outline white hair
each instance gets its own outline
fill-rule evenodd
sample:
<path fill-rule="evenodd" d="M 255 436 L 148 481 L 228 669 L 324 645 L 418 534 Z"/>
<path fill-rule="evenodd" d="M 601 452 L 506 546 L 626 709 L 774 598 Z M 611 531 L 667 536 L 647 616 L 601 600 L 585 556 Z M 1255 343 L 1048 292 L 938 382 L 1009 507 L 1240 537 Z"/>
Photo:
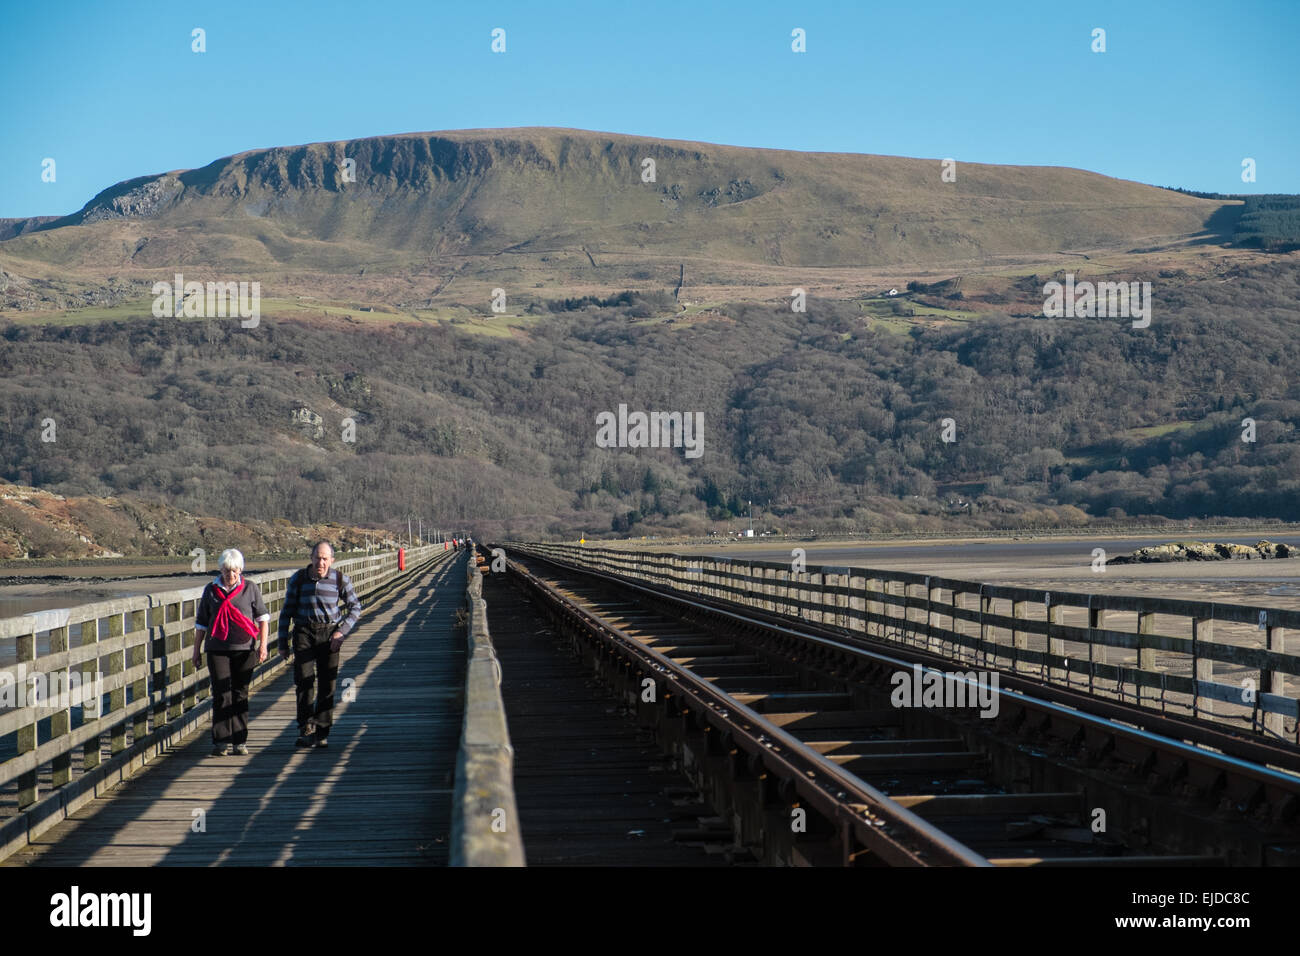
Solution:
<path fill-rule="evenodd" d="M 240 551 L 236 549 L 226 549 L 221 553 L 219 563 L 219 569 L 233 568 L 242 572 L 244 568 L 244 557 Z"/>

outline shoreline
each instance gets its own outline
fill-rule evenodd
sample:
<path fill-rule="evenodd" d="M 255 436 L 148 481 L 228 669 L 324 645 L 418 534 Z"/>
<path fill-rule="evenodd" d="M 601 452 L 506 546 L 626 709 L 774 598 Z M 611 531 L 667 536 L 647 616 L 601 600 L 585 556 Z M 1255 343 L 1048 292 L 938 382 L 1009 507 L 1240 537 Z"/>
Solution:
<path fill-rule="evenodd" d="M 1232 537 L 1252 537 L 1257 541 L 1279 537 L 1300 537 L 1300 524 L 1293 525 L 1236 526 L 1213 529 L 1214 534 L 1209 536 L 1171 532 L 1167 529 L 1139 529 L 1120 532 L 1098 531 L 1076 531 L 1064 532 L 1055 530 L 975 533 L 907 533 L 859 535 L 845 534 L 826 535 L 775 535 L 747 537 L 728 536 L 628 539 L 587 539 L 587 546 L 654 550 L 682 546 L 692 547 L 705 546 L 773 547 L 786 543 L 822 546 L 845 545 L 859 548 L 884 547 L 916 547 L 978 544 L 988 542 L 1057 542 L 1107 540 L 1143 540 L 1160 538 L 1164 544 L 1180 541 L 1203 541 L 1209 543 Z"/>

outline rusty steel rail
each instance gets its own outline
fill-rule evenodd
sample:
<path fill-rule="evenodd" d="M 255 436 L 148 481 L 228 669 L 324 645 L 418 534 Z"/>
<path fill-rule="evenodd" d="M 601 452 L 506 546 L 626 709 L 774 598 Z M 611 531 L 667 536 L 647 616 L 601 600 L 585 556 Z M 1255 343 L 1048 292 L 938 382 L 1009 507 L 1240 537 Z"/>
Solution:
<path fill-rule="evenodd" d="M 1281 769 L 1300 770 L 1300 751 L 1290 746 L 1241 736 L 1191 720 L 1154 715 L 1148 710 L 1030 681 L 1009 672 L 997 691 L 1002 701 L 1044 727 L 1049 724 L 1064 737 L 1089 741 L 1097 749 L 1140 755 L 1135 761 L 1171 779 L 1209 780 L 1239 807 L 1260 807 L 1270 823 L 1292 825 L 1300 802 L 1300 777 Z M 817 788 L 799 790 L 837 821 L 853 815 L 855 802 L 869 806 L 869 814 L 902 826 L 912 821 L 891 815 L 885 807 L 903 808 L 869 786 L 850 796 L 865 783 L 834 765 L 723 692 L 575 605 L 566 613 L 620 645 L 625 656 L 638 660 L 642 669 L 669 675 L 699 711 L 738 715 L 744 724 L 744 749 L 753 754 L 761 747 L 768 768 L 795 778 L 819 779 Z M 680 593 L 518 549 L 521 553 L 589 579 L 615 585 L 647 599 L 701 615 L 796 645 L 805 664 L 814 657 L 823 663 L 833 659 L 857 672 L 874 668 L 877 675 L 918 665 L 928 670 L 958 663 L 926 651 L 875 640 L 844 630 L 790 620 L 718 599 Z M 894 845 L 882 857 L 916 863 L 916 853 L 909 855 Z M 538 590 L 546 587 L 516 562 L 509 563 Z M 839 806 L 828 794 L 836 787 L 846 795 Z M 827 763 L 834 771 L 822 773 Z"/>
<path fill-rule="evenodd" d="M 828 818 L 853 829 L 862 845 L 893 865 L 991 866 L 985 859 L 857 777 L 845 771 L 790 734 L 657 651 L 643 645 L 555 592 L 517 562 L 507 561 L 507 566 L 531 591 L 563 617 L 606 641 L 628 660 L 674 689 L 687 707 L 722 734 L 727 735 L 756 762 L 786 782 Z"/>

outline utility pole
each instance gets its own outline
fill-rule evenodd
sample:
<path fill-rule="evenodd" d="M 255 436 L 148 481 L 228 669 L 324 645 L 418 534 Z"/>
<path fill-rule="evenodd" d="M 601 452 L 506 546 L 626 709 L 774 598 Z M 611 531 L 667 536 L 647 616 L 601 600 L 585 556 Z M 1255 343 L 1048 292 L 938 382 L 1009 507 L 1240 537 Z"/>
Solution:
<path fill-rule="evenodd" d="M 419 532 L 418 536 L 423 544 L 422 520 L 420 517 L 419 522 Z"/>
<path fill-rule="evenodd" d="M 408 547 L 412 547 L 412 533 L 411 520 L 408 515 Z"/>

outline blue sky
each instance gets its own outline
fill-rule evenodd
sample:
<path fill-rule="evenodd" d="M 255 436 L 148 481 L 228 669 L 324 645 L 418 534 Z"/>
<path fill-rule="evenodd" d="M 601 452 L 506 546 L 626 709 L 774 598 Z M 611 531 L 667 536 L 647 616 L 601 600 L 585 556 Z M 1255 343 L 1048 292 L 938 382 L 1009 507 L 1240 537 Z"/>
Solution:
<path fill-rule="evenodd" d="M 1300 6 L 1295 0 L 1208 2 L 875 2 L 617 2 L 529 3 L 353 2 L 121 2 L 27 3 L 5 0 L 0 19 L 0 217 L 70 213 L 112 183 L 140 175 L 200 166 L 245 149 L 411 131 L 518 126 L 559 126 L 749 146 L 890 154 L 978 162 L 1081 167 L 1125 179 L 1223 192 L 1300 192 L 1300 72 L 1295 68 Z M 1242 183 L 1240 165 L 1246 156 L 1256 160 L 1257 182 Z M 491 30 L 506 30 L 506 53 L 491 53 Z M 791 30 L 805 29 L 807 53 L 791 52 Z M 206 30 L 206 53 L 191 52 L 191 30 Z M 1092 53 L 1092 30 L 1105 29 L 1106 53 Z M 56 182 L 42 182 L 42 161 L 55 159 Z"/>

